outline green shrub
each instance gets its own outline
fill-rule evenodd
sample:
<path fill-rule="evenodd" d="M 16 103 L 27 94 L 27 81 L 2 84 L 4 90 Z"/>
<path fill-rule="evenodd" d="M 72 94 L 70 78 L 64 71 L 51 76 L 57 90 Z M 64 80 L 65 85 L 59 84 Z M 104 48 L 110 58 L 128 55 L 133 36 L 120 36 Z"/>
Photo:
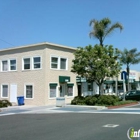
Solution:
<path fill-rule="evenodd" d="M 76 96 L 71 102 L 71 104 L 76 105 L 84 105 L 85 103 L 85 98 L 82 96 L 78 97 L 80 96 Z"/>
<path fill-rule="evenodd" d="M 113 97 L 115 96 L 106 95 L 103 95 L 99 96 L 99 97 L 97 101 L 97 104 L 102 105 L 114 105 L 117 101 L 118 100 Z"/>
<path fill-rule="evenodd" d="M 95 96 L 86 96 L 85 99 L 85 104 L 88 105 L 95 105 L 97 102 L 97 97 Z"/>
<path fill-rule="evenodd" d="M 116 103 L 117 102 L 121 100 L 118 96 L 113 95 L 109 95 L 114 99 L 115 99 Z"/>
<path fill-rule="evenodd" d="M 101 95 L 98 94 L 93 95 L 93 96 L 97 98 Z"/>
<path fill-rule="evenodd" d="M 119 97 L 118 97 L 114 95 L 97 95 L 89 96 L 89 95 L 85 97 L 81 96 L 79 96 L 81 97 L 77 96 L 71 101 L 71 104 L 76 105 L 108 105 L 106 106 L 111 105 L 116 105 L 114 104 L 120 101 Z"/>
<path fill-rule="evenodd" d="M 12 106 L 12 102 L 11 104 L 8 100 L 0 100 L 0 108 L 11 106 Z"/>

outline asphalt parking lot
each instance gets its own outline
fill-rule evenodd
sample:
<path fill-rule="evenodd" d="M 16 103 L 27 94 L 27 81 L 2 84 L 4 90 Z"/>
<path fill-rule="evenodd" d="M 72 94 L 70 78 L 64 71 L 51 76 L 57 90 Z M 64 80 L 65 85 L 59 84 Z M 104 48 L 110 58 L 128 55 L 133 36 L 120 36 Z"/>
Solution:
<path fill-rule="evenodd" d="M 136 130 L 140 129 L 139 120 L 139 115 L 114 114 L 92 114 L 70 113 L 63 113 L 59 114 L 59 113 L 55 114 L 51 113 L 53 114 L 29 114 L 2 116 L 0 118 L 0 125 L 1 123 L 0 132 L 0 139 L 3 140 L 57 140 L 113 140 L 127 140 L 127 132 L 130 127 L 134 127 Z M 117 125 L 117 127 L 103 127 L 108 124 Z"/>

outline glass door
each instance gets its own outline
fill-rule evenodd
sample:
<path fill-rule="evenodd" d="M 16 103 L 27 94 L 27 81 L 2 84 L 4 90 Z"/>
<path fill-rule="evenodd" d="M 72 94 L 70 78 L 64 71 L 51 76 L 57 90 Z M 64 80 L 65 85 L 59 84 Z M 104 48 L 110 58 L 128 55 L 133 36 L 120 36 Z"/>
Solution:
<path fill-rule="evenodd" d="M 64 97 L 65 96 L 66 88 L 66 84 L 60 84 L 60 97 Z"/>

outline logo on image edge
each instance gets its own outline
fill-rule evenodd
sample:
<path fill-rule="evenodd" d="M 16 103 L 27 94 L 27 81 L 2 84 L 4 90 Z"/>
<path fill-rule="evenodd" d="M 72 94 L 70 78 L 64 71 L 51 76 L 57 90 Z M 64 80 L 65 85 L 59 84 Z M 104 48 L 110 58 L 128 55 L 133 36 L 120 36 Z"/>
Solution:
<path fill-rule="evenodd" d="M 127 136 L 129 140 L 134 140 L 131 138 L 136 138 L 140 137 L 140 129 L 137 131 L 135 131 L 133 127 L 130 127 L 127 132 Z"/>

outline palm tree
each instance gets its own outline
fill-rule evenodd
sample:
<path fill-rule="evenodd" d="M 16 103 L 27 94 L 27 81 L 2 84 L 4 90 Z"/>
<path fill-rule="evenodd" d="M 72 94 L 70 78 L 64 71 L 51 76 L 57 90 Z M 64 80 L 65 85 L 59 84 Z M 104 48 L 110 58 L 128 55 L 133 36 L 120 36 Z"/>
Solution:
<path fill-rule="evenodd" d="M 137 52 L 137 48 L 134 48 L 130 50 L 127 50 L 126 48 L 122 51 L 121 52 L 120 59 L 122 63 L 122 64 L 126 65 L 126 69 L 128 77 L 128 89 L 126 90 L 129 90 L 129 79 L 130 67 L 131 63 L 132 65 L 140 63 L 140 52 Z"/>
<path fill-rule="evenodd" d="M 99 40 L 101 46 L 103 46 L 103 42 L 107 36 L 108 36 L 117 28 L 121 29 L 120 30 L 120 32 L 123 28 L 123 26 L 119 23 L 118 22 L 114 24 L 111 25 L 111 20 L 108 18 L 103 18 L 103 19 L 99 21 L 95 19 L 91 20 L 89 24 L 91 26 L 92 26 L 93 29 L 89 34 L 90 37 L 93 37 Z"/>

